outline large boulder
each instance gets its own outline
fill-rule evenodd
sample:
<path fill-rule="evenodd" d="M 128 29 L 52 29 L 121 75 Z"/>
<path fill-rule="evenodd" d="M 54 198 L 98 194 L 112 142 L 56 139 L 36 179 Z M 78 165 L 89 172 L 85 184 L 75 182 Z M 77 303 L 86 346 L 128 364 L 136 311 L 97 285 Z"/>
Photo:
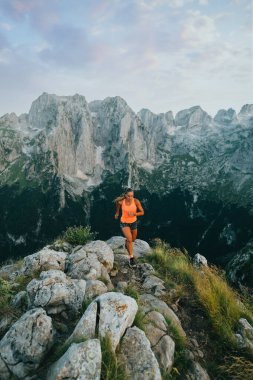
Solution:
<path fill-rule="evenodd" d="M 69 256 L 68 261 L 67 272 L 70 277 L 77 279 L 94 280 L 102 276 L 102 265 L 99 260 L 97 254 L 93 252 L 88 253 L 83 246 L 77 251 Z"/>
<path fill-rule="evenodd" d="M 67 341 L 68 343 L 73 342 L 80 339 L 83 340 L 93 338 L 95 338 L 96 332 L 97 321 L 97 317 L 99 317 L 98 312 L 98 306 L 97 302 L 93 301 L 88 307 L 83 315 L 77 324 L 73 332 Z"/>
<path fill-rule="evenodd" d="M 0 270 L 0 278 L 4 279 L 5 280 L 12 280 L 20 274 L 20 266 L 15 263 L 11 264 L 9 264 L 1 267 Z"/>
<path fill-rule="evenodd" d="M 113 268 L 114 256 L 113 252 L 110 246 L 105 242 L 100 240 L 96 240 L 88 243 L 84 246 L 84 250 L 89 254 L 94 252 L 97 256 L 99 261 L 108 271 L 112 269 Z"/>
<path fill-rule="evenodd" d="M 238 326 L 239 324 L 239 330 L 237 335 L 236 333 L 236 336 L 238 343 L 241 348 L 245 348 L 253 352 L 253 328 L 251 324 L 244 318 L 240 318 L 239 321 Z"/>
<path fill-rule="evenodd" d="M 151 264 L 147 263 L 142 263 L 138 264 L 138 269 L 140 273 L 142 279 L 145 279 L 147 276 L 152 275 L 155 273 L 155 270 Z"/>
<path fill-rule="evenodd" d="M 151 275 L 147 275 L 142 285 L 143 288 L 145 292 L 154 294 L 156 296 L 160 296 L 164 294 L 166 290 L 165 286 L 164 285 L 164 281 L 157 277 L 158 276 Z"/>
<path fill-rule="evenodd" d="M 74 330 L 70 339 L 71 341 L 78 337 L 81 338 L 91 338 L 95 337 L 96 329 L 99 336 L 102 337 L 109 336 L 111 341 L 113 350 L 115 350 L 127 327 L 131 327 L 138 309 L 136 301 L 132 298 L 121 293 L 108 292 L 98 297 L 91 303 Z"/>
<path fill-rule="evenodd" d="M 193 266 L 197 268 L 201 268 L 201 266 L 208 267 L 208 263 L 206 258 L 202 255 L 201 255 L 198 253 L 194 255 L 193 260 Z"/>
<path fill-rule="evenodd" d="M 149 340 L 146 337 L 144 332 L 136 327 L 128 328 L 127 331 L 122 340 L 121 349 L 121 356 L 129 379 L 136 380 L 161 380 L 162 378 L 157 360 L 154 354 L 151 349 Z"/>
<path fill-rule="evenodd" d="M 144 326 L 145 333 L 151 344 L 151 347 L 158 361 L 160 366 L 164 371 L 169 372 L 171 371 L 174 361 L 175 343 L 171 337 L 167 333 L 168 329 L 168 325 L 165 319 L 162 314 L 156 311 L 152 311 L 147 313 L 144 320 L 145 323 Z"/>
<path fill-rule="evenodd" d="M 94 280 L 103 278 L 106 281 L 108 290 L 112 290 L 113 286 L 110 277 L 108 273 L 113 267 L 114 257 L 113 252 L 109 246 L 105 242 L 97 240 L 92 242 L 88 243 L 84 246 L 77 247 L 72 254 L 68 256 L 67 272 L 70 277 L 76 279 Z"/>
<path fill-rule="evenodd" d="M 67 379 L 76 380 L 100 380 L 102 355 L 101 350 L 100 342 L 98 339 L 88 340 L 88 341 L 77 344 L 73 343 L 70 347 L 60 359 L 50 367 L 46 380 L 63 380 Z"/>
<path fill-rule="evenodd" d="M 102 281 L 96 280 L 87 280 L 86 285 L 85 299 L 92 299 L 98 296 L 107 292 L 108 291 L 107 287 Z"/>
<path fill-rule="evenodd" d="M 83 280 L 74 280 L 67 277 L 63 272 L 56 270 L 51 270 L 40 273 L 40 279 L 33 279 L 27 286 L 27 290 L 30 307 L 43 307 L 49 315 L 58 314 L 65 311 L 71 316 L 75 316 L 80 310 L 85 296 L 86 282 Z"/>
<path fill-rule="evenodd" d="M 175 325 L 176 325 L 179 331 L 182 336 L 186 336 L 186 335 L 183 329 L 180 321 L 176 314 L 174 312 L 165 302 L 150 294 L 140 294 L 141 309 L 143 310 L 144 314 L 153 310 L 159 311 L 163 316 L 167 318 Z"/>
<path fill-rule="evenodd" d="M 125 247 L 125 243 L 126 239 L 123 237 L 119 236 L 115 236 L 111 238 L 105 242 L 110 246 L 114 253 L 125 254 L 127 254 L 127 251 Z M 142 257 L 143 256 L 151 251 L 151 249 L 148 243 L 142 240 L 138 239 L 136 239 L 133 245 L 133 253 L 136 258 Z"/>
<path fill-rule="evenodd" d="M 52 269 L 65 271 L 65 265 L 67 253 L 63 252 L 57 252 L 45 246 L 42 250 L 31 255 L 25 257 L 23 263 L 23 272 L 25 275 L 29 275 L 36 271 L 46 271 Z"/>
<path fill-rule="evenodd" d="M 51 319 L 42 308 L 28 310 L 8 331 L 0 342 L 0 350 L 1 354 L 0 359 L 0 378 L 7 380 L 12 378 L 12 374 L 16 376 L 20 379 L 24 378 L 35 371 L 39 366 L 52 345 L 53 341 L 52 321 Z"/>

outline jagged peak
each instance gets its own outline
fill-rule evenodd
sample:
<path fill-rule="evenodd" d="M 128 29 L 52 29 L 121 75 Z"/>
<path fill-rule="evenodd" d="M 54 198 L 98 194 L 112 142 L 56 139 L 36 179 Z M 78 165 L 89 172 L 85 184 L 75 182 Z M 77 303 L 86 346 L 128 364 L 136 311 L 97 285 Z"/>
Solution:
<path fill-rule="evenodd" d="M 57 113 L 60 112 L 64 112 L 65 107 L 73 113 L 84 113 L 88 111 L 88 105 L 86 100 L 84 96 L 77 94 L 70 96 L 60 96 L 53 94 L 49 94 L 44 91 L 32 104 L 29 113 L 29 121 L 30 125 L 40 129 L 44 129 L 47 125 L 55 122 Z"/>
<path fill-rule="evenodd" d="M 106 97 L 105 99 L 101 100 L 95 100 L 89 103 L 89 108 L 90 106 L 91 111 L 97 111 L 97 108 L 100 107 L 107 109 L 110 113 L 115 111 L 115 109 L 116 109 L 121 112 L 130 112 L 131 114 L 135 114 L 133 110 L 131 108 L 123 98 L 119 96 L 115 96 L 113 97 Z"/>
<path fill-rule="evenodd" d="M 87 104 L 86 99 L 84 96 L 76 93 L 77 94 L 66 96 L 60 96 L 55 94 L 51 94 L 44 92 L 39 96 L 39 97 L 32 102 L 31 108 L 30 110 L 37 105 L 44 105 L 55 104 L 65 102 L 73 102 L 80 101 L 86 104 Z"/>
<path fill-rule="evenodd" d="M 187 109 L 184 109 L 178 112 L 177 112 L 176 116 L 182 113 L 185 113 L 192 114 L 196 112 L 200 112 L 201 113 L 206 114 L 208 115 L 206 111 L 203 110 L 201 106 L 197 105 L 195 106 L 193 106 Z"/>
<path fill-rule="evenodd" d="M 17 117 L 16 113 L 12 112 L 11 113 L 7 113 L 0 117 L 1 122 L 2 121 L 7 120 L 18 120 L 18 115 Z"/>
<path fill-rule="evenodd" d="M 145 114 L 149 114 L 154 115 L 156 114 L 154 113 L 150 110 L 146 108 L 142 108 L 141 110 L 137 112 L 137 115 Z"/>
<path fill-rule="evenodd" d="M 178 112 L 175 117 L 175 124 L 179 126 L 180 124 L 181 126 L 186 125 L 193 126 L 201 124 L 201 122 L 205 122 L 203 123 L 208 124 L 211 122 L 212 118 L 211 116 L 198 105 L 196 106 L 190 107 L 189 109 L 185 109 Z"/>
<path fill-rule="evenodd" d="M 232 121 L 236 119 L 236 111 L 232 108 L 230 108 L 226 110 L 224 109 L 220 109 L 214 117 L 214 121 L 218 123 L 226 124 L 230 124 Z"/>
<path fill-rule="evenodd" d="M 243 105 L 239 113 L 239 115 L 253 115 L 253 104 L 247 104 Z"/>

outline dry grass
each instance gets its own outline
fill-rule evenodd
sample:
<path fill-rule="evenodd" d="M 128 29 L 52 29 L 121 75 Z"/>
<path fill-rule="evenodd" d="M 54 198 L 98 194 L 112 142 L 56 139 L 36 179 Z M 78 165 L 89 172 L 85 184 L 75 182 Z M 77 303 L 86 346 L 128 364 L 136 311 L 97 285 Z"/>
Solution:
<path fill-rule="evenodd" d="M 227 283 L 221 276 L 217 268 L 214 267 L 210 268 L 203 268 L 202 271 L 193 271 L 193 282 L 197 296 L 201 304 L 204 308 L 208 317 L 211 321 L 213 327 L 215 331 L 222 339 L 231 344 L 235 344 L 234 331 L 237 323 L 243 312 L 240 302 L 238 302 L 239 297 L 237 294 Z"/>
<path fill-rule="evenodd" d="M 224 364 L 219 366 L 219 371 L 223 373 L 227 379 L 232 380 L 252 380 L 253 378 L 253 364 L 252 360 L 249 360 L 239 356 L 228 356 L 230 357 L 225 357 L 224 362 Z M 217 379 L 220 379 L 219 375 Z"/>
<path fill-rule="evenodd" d="M 239 296 L 228 284 L 220 271 L 214 267 L 204 267 L 200 270 L 193 267 L 188 254 L 183 252 L 178 249 L 173 249 L 163 242 L 159 241 L 154 248 L 152 252 L 148 257 L 149 262 L 161 273 L 165 281 L 175 281 L 175 287 L 180 286 L 185 291 L 195 295 L 200 307 L 204 310 L 208 318 L 211 322 L 213 329 L 220 341 L 227 345 L 235 344 L 234 332 L 238 321 L 240 317 L 245 317 L 252 321 L 252 314 L 248 307 L 241 301 Z"/>

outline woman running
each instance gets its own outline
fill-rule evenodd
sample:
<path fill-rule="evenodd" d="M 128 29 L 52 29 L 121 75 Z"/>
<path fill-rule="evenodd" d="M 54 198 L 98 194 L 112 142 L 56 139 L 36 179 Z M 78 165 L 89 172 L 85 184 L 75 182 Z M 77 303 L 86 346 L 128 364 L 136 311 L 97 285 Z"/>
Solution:
<path fill-rule="evenodd" d="M 118 219 L 120 210 L 121 208 L 122 215 L 120 219 L 120 225 L 123 234 L 126 239 L 125 245 L 129 255 L 129 267 L 135 267 L 135 262 L 133 254 L 133 243 L 136 239 L 137 235 L 137 216 L 141 216 L 145 214 L 142 206 L 139 200 L 134 198 L 134 194 L 133 189 L 129 188 L 125 191 L 124 195 L 119 197 L 115 199 L 116 206 L 116 210 L 115 219 Z"/>

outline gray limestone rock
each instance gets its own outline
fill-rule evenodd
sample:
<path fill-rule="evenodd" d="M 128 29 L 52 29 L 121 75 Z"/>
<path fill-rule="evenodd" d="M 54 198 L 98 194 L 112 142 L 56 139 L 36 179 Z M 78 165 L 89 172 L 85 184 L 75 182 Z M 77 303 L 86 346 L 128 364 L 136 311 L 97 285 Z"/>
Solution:
<path fill-rule="evenodd" d="M 115 262 L 119 268 L 119 270 L 123 270 L 121 269 L 124 268 L 128 266 L 128 263 L 129 259 L 127 255 L 125 254 L 115 254 Z"/>
<path fill-rule="evenodd" d="M 178 328 L 181 334 L 184 336 L 186 335 L 181 325 L 181 323 L 179 319 L 172 309 L 163 301 L 158 299 L 158 298 L 150 294 L 140 294 L 141 309 L 146 313 L 153 310 L 159 311 L 164 317 L 166 317 L 175 324 Z"/>
<path fill-rule="evenodd" d="M 19 274 L 19 270 L 17 270 L 17 267 L 15 263 L 13 264 L 5 265 L 0 268 L 0 277 L 4 279 L 5 280 L 13 278 L 16 278 L 15 273 Z"/>
<path fill-rule="evenodd" d="M 151 248 L 147 242 L 143 240 L 139 239 L 136 239 L 133 246 L 133 253 L 136 258 L 142 257 L 151 252 Z"/>
<path fill-rule="evenodd" d="M 107 243 L 116 254 L 126 254 L 127 256 L 127 251 L 125 247 L 125 238 L 120 236 L 115 236 L 106 241 L 108 242 Z M 138 239 L 136 239 L 133 245 L 133 253 L 136 258 L 142 257 L 143 256 L 151 251 L 151 249 L 148 243 L 142 240 Z"/>
<path fill-rule="evenodd" d="M 98 311 L 98 307 L 97 302 L 93 301 L 88 307 L 79 321 L 70 337 L 68 338 L 68 342 L 72 342 L 76 340 L 83 339 L 88 339 L 93 338 L 95 337 L 95 333 L 97 321 Z"/>
<path fill-rule="evenodd" d="M 52 322 L 51 319 L 42 308 L 28 310 L 8 331 L 0 342 L 0 350 L 1 354 L 0 367 L 0 379 L 10 379 L 12 374 L 16 376 L 20 379 L 26 378 L 29 374 L 33 374 L 40 364 L 51 347 L 53 340 Z"/>
<path fill-rule="evenodd" d="M 251 324 L 244 318 L 240 318 L 239 321 L 239 334 L 236 334 L 237 340 L 240 347 L 249 349 L 250 350 L 253 352 L 253 328 Z"/>
<path fill-rule="evenodd" d="M 114 253 L 125 254 L 126 254 L 125 241 L 127 240 L 122 236 L 114 236 L 105 242 L 111 247 Z"/>
<path fill-rule="evenodd" d="M 84 249 L 88 255 L 92 253 L 96 254 L 99 261 L 108 271 L 112 269 L 113 268 L 114 256 L 113 252 L 110 246 L 105 242 L 100 240 L 96 240 L 86 244 L 84 247 Z"/>
<path fill-rule="evenodd" d="M 77 280 L 69 278 L 63 272 L 55 270 L 49 270 L 40 274 L 40 279 L 33 279 L 27 286 L 27 290 L 30 307 L 44 307 L 48 314 L 57 314 L 66 311 L 70 316 L 75 315 L 80 311 L 85 294 L 86 284 L 85 280 Z"/>
<path fill-rule="evenodd" d="M 187 373 L 187 380 L 210 380 L 210 378 L 208 374 L 204 368 L 198 362 L 194 361 L 193 361 L 191 366 L 191 370 Z"/>
<path fill-rule="evenodd" d="M 25 275 L 29 275 L 38 270 L 42 271 L 46 271 L 52 269 L 60 270 L 65 271 L 65 263 L 67 254 L 64 252 L 57 252 L 45 246 L 41 251 L 25 257 L 23 263 L 23 272 Z"/>
<path fill-rule="evenodd" d="M 151 311 L 146 314 L 144 319 L 145 323 L 152 325 L 155 328 L 159 329 L 163 334 L 167 332 L 168 328 L 168 325 L 163 315 L 160 313 L 156 311 Z M 156 341 L 154 341 L 152 340 L 151 344 L 154 345 L 156 344 L 158 340 Z M 161 337 L 157 338 L 160 339 L 160 338 Z"/>
<path fill-rule="evenodd" d="M 107 287 L 102 281 L 96 280 L 87 280 L 86 284 L 85 299 L 92 299 L 95 297 L 107 292 Z"/>
<path fill-rule="evenodd" d="M 175 342 L 173 340 L 169 335 L 164 335 L 159 341 L 156 346 L 152 347 L 153 352 L 154 352 L 160 366 L 160 368 L 162 368 L 168 373 L 171 371 L 174 363 L 175 346 Z"/>
<path fill-rule="evenodd" d="M 162 379 L 158 363 L 156 358 L 150 347 L 150 343 L 146 336 L 144 332 L 136 327 L 128 328 L 122 340 L 121 349 L 122 359 L 126 369 L 126 371 L 130 379 L 137 380 L 160 380 Z"/>
<path fill-rule="evenodd" d="M 87 253 L 83 246 L 82 248 L 77 251 L 69 256 L 68 260 L 69 260 L 67 268 L 67 274 L 72 278 L 79 279 L 94 280 L 101 276 L 101 264 L 96 253 L 92 252 L 93 253 Z"/>
<path fill-rule="evenodd" d="M 134 320 L 138 307 L 136 301 L 132 298 L 121 293 L 110 292 L 101 295 L 98 297 L 91 303 L 78 323 L 70 339 L 70 341 L 78 337 L 85 338 L 93 338 L 95 335 L 95 329 L 97 329 L 99 337 L 109 336 L 111 340 L 113 350 L 115 350 L 127 327 L 131 326 Z"/>
<path fill-rule="evenodd" d="M 119 281 L 117 284 L 117 290 L 118 290 L 124 293 L 124 290 L 127 288 L 128 284 L 127 282 L 123 281 Z"/>
<path fill-rule="evenodd" d="M 141 274 L 141 277 L 144 278 L 152 274 L 154 274 L 155 271 L 152 265 L 148 263 L 140 263 L 139 265 L 138 263 L 138 268 Z"/>
<path fill-rule="evenodd" d="M 119 293 L 109 292 L 111 293 L 106 293 L 100 296 L 95 300 L 98 304 L 100 308 L 99 321 L 99 335 L 103 337 L 107 335 L 111 338 L 112 348 L 115 350 L 118 344 L 126 329 L 131 326 L 133 322 L 138 309 L 136 301 L 132 298 L 128 296 Z"/>
<path fill-rule="evenodd" d="M 21 291 L 15 295 L 11 301 L 11 303 L 12 307 L 13 307 L 20 310 L 25 311 L 27 309 L 28 303 L 27 292 L 25 291 Z"/>
<path fill-rule="evenodd" d="M 171 370 L 174 362 L 175 344 L 172 338 L 168 335 L 167 330 L 168 332 L 168 326 L 166 321 L 162 314 L 156 311 L 151 311 L 145 316 L 144 321 L 145 322 L 144 327 L 146 335 L 149 340 L 151 344 L 151 347 L 156 357 L 161 368 L 165 371 L 169 373 Z"/>
<path fill-rule="evenodd" d="M 51 367 L 48 372 L 46 380 L 63 380 L 67 379 L 76 380 L 100 380 L 102 356 L 100 342 L 98 339 L 88 340 L 88 341 L 77 344 L 73 343 L 63 356 L 55 363 Z"/>
<path fill-rule="evenodd" d="M 159 296 L 163 294 L 166 290 L 165 286 L 164 285 L 164 281 L 157 277 L 153 275 L 149 275 L 148 277 L 147 275 L 142 285 L 143 289 L 148 293 L 151 293 L 155 295 L 155 296 Z"/>
<path fill-rule="evenodd" d="M 244 318 L 240 318 L 239 321 L 239 328 L 242 335 L 243 336 L 248 339 L 253 341 L 253 328 L 248 321 Z"/>
<path fill-rule="evenodd" d="M 193 264 L 195 267 L 200 268 L 202 266 L 208 267 L 206 266 L 208 266 L 207 259 L 203 256 L 198 253 L 193 257 Z"/>
<path fill-rule="evenodd" d="M 105 283 L 109 291 L 111 291 L 115 288 L 114 287 L 111 280 L 110 276 L 106 268 L 102 263 L 101 266 L 101 278 Z"/>

